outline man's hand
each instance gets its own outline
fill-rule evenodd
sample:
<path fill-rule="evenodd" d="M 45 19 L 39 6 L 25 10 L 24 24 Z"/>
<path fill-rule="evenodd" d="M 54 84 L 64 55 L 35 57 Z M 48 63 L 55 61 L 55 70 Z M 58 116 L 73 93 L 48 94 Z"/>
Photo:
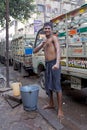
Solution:
<path fill-rule="evenodd" d="M 59 68 L 60 67 L 56 64 L 54 65 L 53 65 L 52 69 L 55 70 Z"/>
<path fill-rule="evenodd" d="M 41 48 L 43 48 L 46 43 L 46 40 L 42 41 L 35 49 L 34 47 L 33 53 L 37 53 Z"/>
<path fill-rule="evenodd" d="M 47 46 L 46 45 L 47 39 L 45 39 L 41 42 L 43 43 L 43 47 Z"/>

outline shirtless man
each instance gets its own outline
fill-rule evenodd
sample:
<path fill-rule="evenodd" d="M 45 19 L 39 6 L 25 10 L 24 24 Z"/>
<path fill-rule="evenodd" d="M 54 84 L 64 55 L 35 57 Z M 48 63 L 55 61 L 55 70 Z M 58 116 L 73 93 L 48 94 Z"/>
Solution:
<path fill-rule="evenodd" d="M 48 22 L 49 23 L 45 23 L 44 26 L 44 30 L 46 38 L 45 39 L 41 44 L 34 49 L 34 53 L 38 52 L 42 47 L 44 50 L 45 59 L 46 67 L 45 77 L 46 83 L 45 87 L 46 91 L 46 92 L 49 96 L 50 97 L 49 104 L 44 106 L 44 109 L 47 109 L 54 108 L 53 93 L 54 90 L 57 94 L 58 110 L 58 118 L 61 120 L 63 116 L 62 105 L 62 91 L 60 81 L 61 70 L 60 63 L 60 48 L 59 44 L 58 39 L 54 34 L 53 36 L 52 29 L 52 23 Z"/>

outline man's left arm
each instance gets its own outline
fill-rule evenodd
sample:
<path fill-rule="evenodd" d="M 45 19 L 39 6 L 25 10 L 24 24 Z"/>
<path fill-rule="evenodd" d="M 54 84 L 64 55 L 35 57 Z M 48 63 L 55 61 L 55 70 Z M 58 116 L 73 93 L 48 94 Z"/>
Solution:
<path fill-rule="evenodd" d="M 57 36 L 53 36 L 53 39 L 56 50 L 56 56 L 57 54 L 56 59 L 56 63 L 53 67 L 53 69 L 58 69 L 60 64 L 60 46 Z"/>

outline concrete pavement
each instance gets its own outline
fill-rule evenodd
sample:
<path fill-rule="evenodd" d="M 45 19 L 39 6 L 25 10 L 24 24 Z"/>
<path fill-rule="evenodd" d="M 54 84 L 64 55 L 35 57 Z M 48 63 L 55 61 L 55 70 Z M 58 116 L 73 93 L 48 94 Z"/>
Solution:
<path fill-rule="evenodd" d="M 45 93 L 44 90 L 41 89 L 39 92 L 39 96 L 38 100 L 37 109 L 36 111 L 25 111 L 23 108 L 23 104 L 22 104 L 18 106 L 13 109 L 11 107 L 6 100 L 5 101 L 2 95 L 2 93 L 0 93 L 0 118 L 1 116 L 0 121 L 0 130 L 23 130 L 21 129 L 26 130 L 59 130 L 63 128 L 63 125 L 59 123 L 58 119 L 57 118 L 57 113 L 56 109 L 54 110 L 44 110 L 42 109 L 43 105 L 47 103 L 48 98 Z M 8 92 L 4 92 L 4 94 L 9 93 L 9 90 Z"/>

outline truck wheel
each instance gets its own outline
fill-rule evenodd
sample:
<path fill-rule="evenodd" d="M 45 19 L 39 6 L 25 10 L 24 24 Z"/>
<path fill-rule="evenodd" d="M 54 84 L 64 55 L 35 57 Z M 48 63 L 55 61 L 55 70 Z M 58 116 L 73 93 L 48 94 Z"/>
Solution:
<path fill-rule="evenodd" d="M 23 65 L 21 63 L 21 68 L 20 73 L 21 71 L 21 76 L 25 77 L 28 76 L 29 76 L 29 74 L 25 69 Z"/>
<path fill-rule="evenodd" d="M 17 65 L 14 61 L 13 66 L 13 70 L 18 70 Z"/>
<path fill-rule="evenodd" d="M 45 72 L 44 71 L 40 73 L 40 80 L 41 88 L 44 89 L 45 89 Z"/>
<path fill-rule="evenodd" d="M 12 66 L 13 64 L 13 63 L 12 59 L 9 59 L 9 65 Z"/>

